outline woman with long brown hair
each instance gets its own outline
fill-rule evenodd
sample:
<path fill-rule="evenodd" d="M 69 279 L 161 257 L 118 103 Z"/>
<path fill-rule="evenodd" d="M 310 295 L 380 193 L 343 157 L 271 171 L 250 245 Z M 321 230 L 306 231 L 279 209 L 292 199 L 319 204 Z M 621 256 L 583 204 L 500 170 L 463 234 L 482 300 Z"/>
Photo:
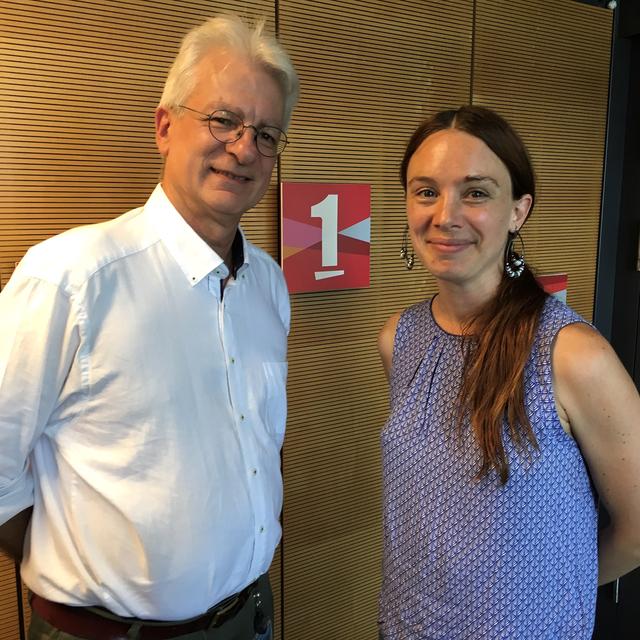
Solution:
<path fill-rule="evenodd" d="M 640 565 L 640 399 L 634 385 L 608 343 L 590 325 L 560 301 L 544 294 L 514 242 L 535 201 L 534 172 L 523 141 L 505 120 L 489 109 L 468 106 L 439 113 L 419 126 L 409 141 L 400 170 L 406 194 L 409 239 L 416 255 L 437 281 L 438 294 L 390 318 L 380 334 L 379 347 L 391 387 L 391 414 L 382 434 L 384 481 L 384 553 L 380 616 L 381 637 L 387 640 L 591 639 L 597 584 L 608 582 Z M 597 535 L 597 498 L 611 515 L 611 524 Z M 410 266 L 413 252 L 405 246 L 403 254 Z"/>

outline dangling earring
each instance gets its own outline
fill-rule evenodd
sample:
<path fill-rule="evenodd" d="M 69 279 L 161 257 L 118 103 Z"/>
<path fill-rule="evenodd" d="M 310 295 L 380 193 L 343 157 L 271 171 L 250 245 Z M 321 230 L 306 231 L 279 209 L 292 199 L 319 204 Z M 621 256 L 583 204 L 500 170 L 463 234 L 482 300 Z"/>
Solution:
<path fill-rule="evenodd" d="M 521 276 L 524 271 L 525 266 L 524 253 L 524 242 L 518 230 L 508 232 L 508 241 L 505 252 L 505 272 L 509 278 L 517 278 Z M 513 249 L 516 238 L 519 238 L 522 248 L 522 252 L 520 255 Z"/>
<path fill-rule="evenodd" d="M 406 268 L 410 270 L 414 267 L 415 257 L 413 250 L 409 254 L 408 245 L 408 234 L 409 228 L 407 223 L 404 230 L 403 239 L 400 252 L 400 257 L 405 263 Z"/>

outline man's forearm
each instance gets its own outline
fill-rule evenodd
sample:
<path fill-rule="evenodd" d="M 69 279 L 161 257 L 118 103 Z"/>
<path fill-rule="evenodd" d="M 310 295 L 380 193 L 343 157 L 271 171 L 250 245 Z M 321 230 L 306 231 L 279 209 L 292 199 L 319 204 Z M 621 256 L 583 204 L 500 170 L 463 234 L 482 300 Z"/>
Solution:
<path fill-rule="evenodd" d="M 29 507 L 12 518 L 4 524 L 0 526 L 0 547 L 4 552 L 17 561 L 21 560 L 23 553 L 24 540 L 27 528 L 31 518 L 32 508 Z"/>

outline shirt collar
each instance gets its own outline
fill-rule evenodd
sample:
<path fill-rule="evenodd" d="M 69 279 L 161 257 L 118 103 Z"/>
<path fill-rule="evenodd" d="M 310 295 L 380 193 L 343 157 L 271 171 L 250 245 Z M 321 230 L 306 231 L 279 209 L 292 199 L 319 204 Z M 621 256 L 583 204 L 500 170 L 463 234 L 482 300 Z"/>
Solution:
<path fill-rule="evenodd" d="M 217 277 L 225 278 L 229 275 L 229 271 L 223 260 L 193 229 L 186 221 L 169 200 L 160 184 L 158 184 L 149 198 L 145 206 L 145 213 L 152 217 L 154 228 L 192 286 L 197 284 L 213 271 Z M 247 242 L 242 231 L 238 229 L 242 244 L 238 246 L 234 240 L 234 246 L 242 249 L 242 264 L 236 268 L 236 274 L 244 269 L 248 262 Z"/>

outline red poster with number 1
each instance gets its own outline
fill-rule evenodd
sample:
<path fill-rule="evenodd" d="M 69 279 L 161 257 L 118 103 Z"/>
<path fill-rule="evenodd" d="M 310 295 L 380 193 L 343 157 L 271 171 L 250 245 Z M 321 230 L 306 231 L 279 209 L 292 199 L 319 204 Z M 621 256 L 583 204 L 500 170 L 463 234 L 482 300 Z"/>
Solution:
<path fill-rule="evenodd" d="M 294 293 L 369 287 L 370 227 L 370 184 L 295 183 L 287 182 L 281 185 L 282 220 L 281 229 L 282 266 L 289 290 Z"/>

